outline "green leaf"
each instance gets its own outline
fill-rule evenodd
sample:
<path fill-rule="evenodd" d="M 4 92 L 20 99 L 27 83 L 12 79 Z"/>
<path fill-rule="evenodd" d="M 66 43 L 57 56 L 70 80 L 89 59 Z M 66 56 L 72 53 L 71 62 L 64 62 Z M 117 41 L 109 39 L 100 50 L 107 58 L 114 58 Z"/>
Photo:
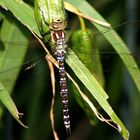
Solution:
<path fill-rule="evenodd" d="M 76 31 L 71 34 L 70 38 L 70 42 L 69 44 L 71 45 L 72 49 L 76 54 L 80 60 L 88 69 L 96 78 L 98 82 L 99 82 L 102 87 L 104 87 L 104 79 L 103 74 L 102 67 L 100 59 L 100 55 L 94 55 L 90 52 L 96 53 L 94 54 L 98 53 L 98 48 L 96 48 L 95 43 L 95 39 L 93 36 L 93 31 L 89 28 L 85 28 Z M 74 96 L 77 101 L 86 114 L 89 119 L 91 124 L 95 125 L 96 122 L 95 115 L 91 109 L 90 108 L 86 101 L 81 97 L 80 93 L 77 89 L 73 83 L 72 82 L 70 89 L 71 90 L 73 90 L 69 92 L 73 93 Z M 79 80 L 76 76 L 72 76 L 73 74 L 73 72 L 70 74 L 76 82 L 80 87 L 82 92 L 87 95 L 90 95 L 89 91 L 84 87 L 86 86 L 82 86 L 81 82 Z M 97 103 L 95 103 L 95 99 L 93 99 L 92 102 L 92 104 L 97 105 Z M 94 64 L 93 62 L 94 59 Z"/>
<path fill-rule="evenodd" d="M 15 119 L 23 126 L 25 127 L 21 122 L 19 119 L 18 114 L 17 108 L 16 107 L 10 96 L 10 93 L 11 95 L 13 89 L 21 67 L 26 53 L 28 41 L 25 35 L 20 29 L 21 28 L 23 28 L 23 26 L 22 26 L 15 21 L 11 14 L 4 18 L 1 26 L 0 39 L 1 46 L 0 55 L 0 83 L 1 85 L 0 96 L 1 94 L 0 99 L 1 101 L 10 112 Z M 26 44 L 25 46 L 23 45 L 18 46 L 14 44 L 15 42 L 20 44 L 22 40 L 24 40 Z M 12 43 L 13 41 L 13 44 L 9 44 L 9 42 Z M 1 117 L 2 113 L 2 111 L 0 115 Z M 26 31 L 25 28 L 24 31 Z M 16 23 L 18 24 L 15 24 Z"/>
<path fill-rule="evenodd" d="M 90 92 L 92 95 L 98 102 L 105 111 L 110 117 L 115 124 L 117 124 L 118 127 L 122 129 L 120 131 L 121 135 L 125 138 L 123 139 L 128 139 L 129 135 L 128 132 L 123 124 L 114 112 L 113 110 L 107 101 L 107 95 L 104 90 L 101 86 L 89 71 L 79 59 L 70 48 L 68 54 L 70 55 L 67 55 L 66 63 L 67 61 L 67 63 L 71 68 L 77 76 Z"/>
<path fill-rule="evenodd" d="M 28 40 L 26 36 L 25 35 L 25 31 L 23 34 L 20 28 L 22 28 L 24 27 L 18 24 L 14 24 L 16 23 L 12 17 L 12 15 L 8 15 L 11 17 L 8 19 L 4 18 L 3 21 L 1 28 L 0 36 L 1 46 L 3 50 L 1 51 L 0 52 L 0 72 L 1 74 L 0 79 L 3 83 L 5 87 L 6 87 L 8 92 L 11 93 L 13 89 L 14 85 L 15 80 L 16 81 L 20 69 L 20 65 L 21 67 L 27 50 L 28 44 Z M 24 40 L 25 45 L 16 46 L 19 44 Z M 12 74 L 13 72 L 14 74 L 14 75 Z M 10 42 L 11 44 L 8 43 Z M 16 45 L 15 43 L 16 41 Z"/>
<path fill-rule="evenodd" d="M 28 128 L 26 127 L 28 126 L 26 126 L 19 120 L 19 116 L 20 114 L 17 109 L 12 99 L 6 89 L 0 81 L 0 101 L 2 102 L 12 115 L 19 123 L 20 124 L 24 127 Z"/>
<path fill-rule="evenodd" d="M 32 8 L 28 5 L 23 2 L 24 1 L 18 0 L 0 0 L 0 5 L 6 8 L 11 11 L 16 18 L 24 25 L 29 29 L 33 31 L 41 37 L 40 33 L 39 32 L 38 27 L 36 23 L 34 13 L 34 9 Z"/>

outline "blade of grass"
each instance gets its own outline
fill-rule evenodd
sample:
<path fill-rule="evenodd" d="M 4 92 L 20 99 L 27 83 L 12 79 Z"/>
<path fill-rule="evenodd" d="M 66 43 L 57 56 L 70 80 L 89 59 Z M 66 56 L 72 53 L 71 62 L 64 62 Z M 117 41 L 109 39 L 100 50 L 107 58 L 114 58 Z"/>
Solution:
<path fill-rule="evenodd" d="M 14 24 L 17 23 L 15 22 L 11 15 L 8 16 L 11 16 L 11 20 L 5 18 L 1 27 L 0 38 L 2 48 L 3 46 L 3 51 L 0 52 L 0 72 L 1 74 L 0 79 L 3 83 L 5 87 L 6 87 L 8 92 L 11 93 L 12 91 L 16 80 L 19 72 L 20 70 L 20 66 L 22 65 L 27 49 L 28 40 L 24 33 L 23 34 L 21 28 L 25 30 L 25 28 L 22 28 L 23 27 L 18 24 Z M 24 40 L 26 45 L 22 45 L 18 46 L 18 45 L 9 44 L 8 42 L 15 42 L 19 44 L 23 41 Z M 14 71 L 14 75 L 12 74 Z"/>
<path fill-rule="evenodd" d="M 38 34 L 39 37 L 41 37 L 40 33 L 39 32 L 38 27 L 36 23 L 34 13 L 34 9 L 22 1 L 20 0 L 0 0 L 1 7 L 2 6 L 4 6 L 5 7 L 12 12 L 15 17 L 24 25 L 28 28 L 33 31 L 37 34 Z"/>
<path fill-rule="evenodd" d="M 23 33 L 21 31 L 18 24 L 15 24 L 15 22 L 11 15 L 9 15 L 11 19 L 12 20 L 7 19 L 8 17 L 8 16 L 3 19 L 3 22 L 1 27 L 0 38 L 2 51 L 0 51 L 0 78 L 1 88 L 4 89 L 0 91 L 0 99 L 1 101 L 10 112 L 17 121 L 23 126 L 24 126 L 19 119 L 18 114 L 17 108 L 16 107 L 10 96 L 11 93 L 13 89 L 20 70 L 20 65 L 22 65 L 23 61 L 27 48 L 27 46 L 11 46 L 10 44 L 6 43 L 12 41 L 17 41 L 21 42 L 23 40 L 27 40 L 27 39 Z M 3 113 L 4 112 L 0 112 L 0 117 Z M 6 40 L 7 42 L 6 42 L 2 42 Z M 15 68 L 13 67 L 18 66 Z M 28 43 L 28 42 L 29 41 L 25 42 Z M 25 32 L 25 29 L 24 30 Z"/>
<path fill-rule="evenodd" d="M 106 99 L 101 95 L 105 95 L 106 94 L 102 87 L 100 85 L 97 81 L 89 71 L 82 63 L 83 62 L 80 62 L 77 56 L 69 49 L 69 55 L 67 55 L 66 63 L 67 61 L 67 63 L 71 68 L 77 76 L 90 92 L 98 102 L 105 111 L 110 117 L 114 123 L 118 126 L 118 128 L 120 127 L 121 128 L 120 132 L 123 137 L 127 140 L 129 136 L 128 132 L 124 125 L 123 124 L 114 112 L 110 105 L 108 103 Z"/>
<path fill-rule="evenodd" d="M 19 121 L 19 125 L 20 123 L 23 127 L 28 128 L 28 127 L 23 124 L 19 119 L 19 115 L 23 115 L 19 113 L 16 107 L 16 106 L 13 101 L 8 92 L 1 82 L 0 83 L 0 100 L 9 111 L 12 115 L 17 121 L 18 123 Z"/>

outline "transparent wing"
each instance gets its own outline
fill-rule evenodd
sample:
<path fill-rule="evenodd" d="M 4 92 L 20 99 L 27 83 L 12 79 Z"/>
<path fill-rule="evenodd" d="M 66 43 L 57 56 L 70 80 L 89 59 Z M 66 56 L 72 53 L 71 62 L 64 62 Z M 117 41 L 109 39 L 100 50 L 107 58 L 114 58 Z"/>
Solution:
<path fill-rule="evenodd" d="M 111 64 L 116 61 L 120 61 L 119 54 L 114 51 L 109 43 L 104 39 L 103 34 L 108 32 L 107 31 L 97 32 L 96 32 L 92 30 L 92 35 L 88 36 L 85 37 L 82 33 L 77 35 L 78 36 L 71 37 L 77 31 L 67 31 L 70 37 L 68 38 L 68 47 L 69 47 L 74 50 L 75 53 L 80 57 L 86 57 L 84 58 L 91 56 L 93 60 L 91 63 L 96 63 L 95 59 L 100 59 L 98 58 L 100 55 L 101 62 L 103 62 L 104 70 L 104 72 L 110 72 L 112 71 Z M 0 49 L 3 50 L 5 45 L 9 45 L 7 49 L 22 47 L 29 46 L 28 54 L 23 64 L 23 71 L 27 70 L 34 67 L 35 66 L 41 62 L 44 62 L 45 60 L 45 53 L 41 48 L 38 41 L 34 38 L 30 38 L 29 40 L 29 44 L 27 41 L 22 40 L 17 42 L 16 40 L 10 41 L 4 40 L 0 40 Z M 139 21 L 129 21 L 131 22 L 126 22 L 121 24 L 114 27 L 115 28 L 119 30 L 123 30 L 121 29 L 127 26 L 131 26 L 129 25 L 134 24 L 137 26 L 140 24 Z M 136 50 L 136 52 L 132 52 L 129 54 L 124 53 L 126 52 L 121 52 L 122 55 L 133 55 L 139 65 L 139 54 Z M 84 41 L 80 44 L 78 41 L 79 38 L 84 38 L 86 42 L 87 41 L 91 42 L 91 44 L 87 44 L 92 46 L 89 46 L 94 48 L 84 48 L 82 47 L 87 45 L 83 43 L 85 42 Z M 14 71 L 17 67 L 21 67 L 21 65 L 16 65 L 9 68 L 7 70 L 1 71 L 2 76 L 4 72 L 10 71 L 10 69 Z M 78 48 L 74 49 L 73 48 L 75 42 Z M 139 33 L 139 29 L 134 32 Z M 49 48 L 49 46 L 47 43 L 47 47 Z M 137 36 L 134 38 L 137 39 Z M 86 59 L 83 61 L 87 61 Z M 94 41 L 94 42 L 91 41 L 95 40 Z M 122 65 L 121 62 L 120 65 Z"/>

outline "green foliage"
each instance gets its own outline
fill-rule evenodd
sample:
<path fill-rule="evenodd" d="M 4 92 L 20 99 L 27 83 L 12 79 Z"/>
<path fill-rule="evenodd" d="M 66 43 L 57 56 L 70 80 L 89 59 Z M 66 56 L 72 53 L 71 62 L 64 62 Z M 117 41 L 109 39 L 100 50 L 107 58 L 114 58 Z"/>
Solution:
<path fill-rule="evenodd" d="M 34 12 L 33 7 L 30 6 L 21 1 L 8 0 L 0 0 L 0 4 L 4 7 L 9 10 L 8 13 L 1 9 L 4 14 L 1 16 L 3 21 L 0 32 L 0 43 L 3 43 L 4 49 L 0 49 L 0 91 L 1 95 L 0 98 L 2 102 L 5 106 L 10 112 L 18 121 L 18 112 L 14 103 L 9 95 L 13 90 L 15 84 L 25 56 L 27 50 L 27 46 L 29 41 L 29 36 L 30 32 L 25 30 L 25 26 L 40 37 L 41 37 L 35 21 Z M 50 139 L 51 131 L 49 119 L 50 100 L 46 99 L 50 97 L 47 89 L 51 89 L 50 80 L 46 78 L 49 77 L 49 73 L 48 69 L 44 71 L 44 66 L 39 68 L 35 68 L 33 76 L 26 77 L 30 82 L 23 84 L 20 96 L 18 94 L 18 89 L 14 91 L 14 95 L 18 97 L 15 102 L 18 102 L 19 106 L 23 102 L 26 112 L 23 114 L 27 115 L 26 123 L 28 121 L 29 130 L 23 130 L 19 139 L 25 140 L 30 138 L 34 140 L 39 139 L 43 140 L 46 139 Z M 102 87 L 103 87 L 104 80 L 99 56 L 96 58 L 98 63 L 93 63 L 93 65 L 90 65 L 91 61 L 95 62 L 95 58 L 90 58 L 93 56 L 89 56 L 86 58 L 81 55 L 77 57 L 72 50 L 68 49 L 68 53 L 66 61 L 77 77 L 77 82 L 79 85 L 79 87 L 84 85 L 88 91 L 85 92 L 85 95 L 91 100 L 93 105 L 95 99 L 110 117 L 116 125 L 117 124 L 120 128 L 120 132 L 124 139 L 128 139 L 128 133 L 125 127 L 113 110 L 107 101 L 108 96 Z M 119 55 L 130 74 L 139 92 L 140 90 L 139 82 L 140 76 L 139 69 L 135 61 L 127 47 L 122 40 L 112 28 L 109 29 L 95 23 L 91 22 L 100 31 L 106 32 L 103 35 L 108 41 Z M 82 47 L 79 49 L 82 49 L 87 53 L 91 52 L 94 44 L 93 40 L 86 40 L 82 39 L 84 33 L 80 30 L 74 32 L 71 38 L 72 46 L 74 46 L 73 50 L 77 51 L 77 47 Z M 76 0 L 66 0 L 66 2 L 70 3 L 77 8 L 83 13 L 93 18 L 106 22 L 93 8 L 86 1 Z M 93 112 L 88 103 L 81 96 L 77 91 L 73 94 L 77 100 L 87 114 L 93 125 L 94 123 L 94 117 Z M 62 124 L 62 115 L 58 114 L 62 112 L 59 104 L 59 96 L 56 100 L 56 110 L 55 117 L 56 127 L 63 128 L 60 124 Z M 115 86 L 120 87 L 119 82 L 113 81 L 110 87 L 109 86 L 109 91 L 114 93 Z M 114 74 L 110 75 L 110 79 L 117 79 L 115 70 Z M 22 23 L 22 25 L 9 14 L 9 11 Z M 13 45 L 16 41 L 16 45 L 9 46 L 8 42 L 13 42 Z M 43 76 L 37 76 L 36 74 L 41 72 L 42 70 Z M 92 27 L 86 33 L 92 34 Z M 119 95 L 114 95 L 114 103 L 118 99 L 115 97 Z M 93 77 L 92 71 L 98 72 Z M 24 45 L 16 46 L 22 42 L 24 42 Z M 96 81 L 101 81 L 102 84 L 100 84 Z M 1 118 L 3 113 L 2 110 L 0 116 Z M 44 110 L 44 104 L 47 107 Z M 32 51 L 30 55 L 34 55 Z M 86 60 L 87 64 L 83 64 Z M 75 106 L 75 104 L 71 104 L 71 106 Z M 73 111 L 69 113 L 77 113 Z M 71 103 L 72 102 L 76 103 L 72 99 Z M 63 132 L 59 131 L 60 135 Z M 86 49 L 87 46 L 91 48 Z M 118 65 L 116 64 L 116 70 Z M 82 43 L 86 43 L 83 45 Z M 118 94 L 119 90 L 116 94 Z M 4 16 L 9 15 L 11 16 Z"/>
<path fill-rule="evenodd" d="M 18 26 L 18 23 L 16 23 L 17 21 L 10 19 L 8 21 L 8 16 L 3 19 L 3 23 L 1 27 L 1 33 L 0 31 L 1 41 L 1 47 L 3 47 L 1 52 L 0 53 L 0 72 L 2 73 L 0 77 L 1 82 L 0 84 L 1 92 L 1 96 L 0 98 L 2 102 L 11 113 L 16 120 L 17 120 L 23 125 L 20 121 L 19 118 L 19 114 L 15 105 L 11 99 L 9 95 L 12 91 L 14 87 L 16 79 L 17 79 L 20 69 L 19 64 L 20 66 L 23 62 L 24 57 L 26 53 L 27 47 L 27 45 L 22 47 L 18 47 L 13 45 L 12 47 L 9 47 L 8 42 L 14 42 L 19 43 L 23 40 L 27 41 L 27 42 L 24 43 L 28 43 L 27 39 L 21 31 Z M 3 44 L 4 41 L 7 41 L 7 43 Z M 12 70 L 13 67 L 16 67 L 13 71 Z M 14 75 L 13 73 L 14 71 Z"/>

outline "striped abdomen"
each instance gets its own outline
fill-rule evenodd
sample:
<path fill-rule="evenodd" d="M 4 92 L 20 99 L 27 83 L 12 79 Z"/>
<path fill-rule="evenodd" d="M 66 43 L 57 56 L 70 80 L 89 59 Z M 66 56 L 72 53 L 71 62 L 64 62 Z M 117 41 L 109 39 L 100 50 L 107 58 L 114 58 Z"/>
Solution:
<path fill-rule="evenodd" d="M 59 64 L 59 68 L 60 84 L 60 94 L 62 98 L 62 102 L 63 116 L 64 124 L 66 128 L 67 133 L 69 134 L 71 133 L 70 126 L 70 119 L 68 107 L 68 91 L 66 79 L 65 69 L 64 65 L 65 55 L 66 41 L 65 32 L 61 31 L 57 31 L 52 33 L 54 45 L 56 46 L 56 57 Z"/>

